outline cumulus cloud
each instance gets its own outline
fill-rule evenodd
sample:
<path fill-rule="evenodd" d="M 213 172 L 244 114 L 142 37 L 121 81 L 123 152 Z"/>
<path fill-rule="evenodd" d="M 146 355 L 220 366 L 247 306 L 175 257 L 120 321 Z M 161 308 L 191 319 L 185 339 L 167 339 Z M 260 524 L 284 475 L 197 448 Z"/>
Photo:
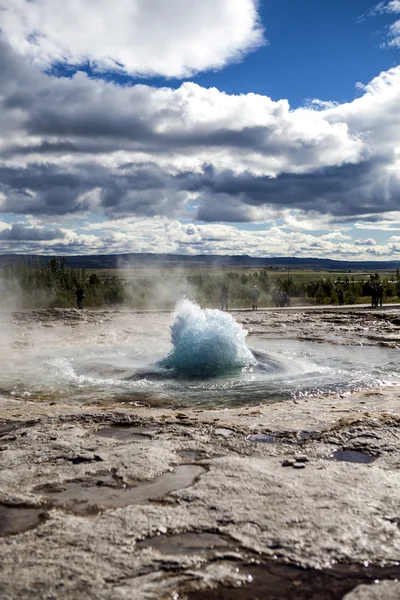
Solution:
<path fill-rule="evenodd" d="M 0 213 L 35 217 L 38 228 L 50 215 L 53 233 L 59 225 L 65 237 L 42 240 L 42 247 L 71 253 L 141 251 L 256 253 L 276 252 L 306 256 L 328 253 L 358 257 L 375 248 L 384 255 L 390 247 L 358 245 L 334 232 L 352 225 L 365 229 L 383 226 L 392 229 L 399 220 L 400 169 L 400 66 L 382 73 L 365 86 L 359 98 L 345 104 L 313 103 L 293 110 L 286 99 L 277 101 L 259 94 L 232 95 L 187 82 L 176 89 L 139 85 L 121 86 L 79 73 L 70 78 L 55 78 L 41 72 L 19 56 L 10 45 L 0 40 Z M 233 227 L 224 230 L 185 224 L 186 230 L 175 224 L 181 219 L 211 222 L 268 222 L 268 241 L 260 234 L 241 233 Z M 121 229 L 96 232 L 89 226 L 76 236 L 61 223 L 75 217 L 89 220 L 94 213 L 121 224 Z M 126 218 L 137 218 L 137 228 L 126 230 Z M 323 239 L 309 233 L 316 230 L 331 232 Z M 4 234 L 2 249 L 14 242 Z M 29 247 L 30 239 L 24 238 L 20 251 Z M 297 229 L 292 237 L 284 228 Z M 150 227 L 153 218 L 158 227 Z"/>
<path fill-rule="evenodd" d="M 57 238 L 59 230 L 55 230 L 55 239 L 37 240 L 34 234 L 21 234 L 17 240 L 19 253 L 37 253 L 47 255 L 58 254 L 65 255 L 88 254 L 112 254 L 132 252 L 191 254 L 245 254 L 262 257 L 269 256 L 290 256 L 323 258 L 329 257 L 347 260 L 369 260 L 373 258 L 389 260 L 400 254 L 400 236 L 392 236 L 387 243 L 379 243 L 372 238 L 353 241 L 350 235 L 345 235 L 337 230 L 323 235 L 301 231 L 285 231 L 282 227 L 272 223 L 258 228 L 240 229 L 233 225 L 212 223 L 206 224 L 184 223 L 177 220 L 159 217 L 145 218 L 130 217 L 108 221 L 100 221 L 81 225 L 81 233 L 62 227 L 63 238 Z M 15 241 L 2 234 L 0 238 L 0 249 L 2 253 L 15 252 Z M 24 224 L 26 229 L 43 231 L 42 226 L 32 226 Z M 1 223 L 0 227 L 10 229 L 5 223 Z M 307 216 L 297 212 L 299 217 Z"/>
<path fill-rule="evenodd" d="M 24 241 L 37 242 L 59 240 L 65 238 L 65 233 L 60 229 L 46 229 L 42 227 L 29 227 L 22 223 L 15 223 L 9 228 L 5 228 L 0 231 L 0 240 L 4 240 L 18 242 Z"/>
<path fill-rule="evenodd" d="M 2 30 L 16 51 L 29 58 L 37 65 L 43 68 L 49 68 L 55 63 L 66 63 L 77 66 L 89 63 L 94 71 L 117 71 L 148 76 L 185 77 L 193 73 L 211 69 L 218 69 L 231 62 L 241 59 L 244 54 L 264 43 L 263 31 L 258 19 L 257 0 L 204 0 L 197 2 L 182 0 L 120 0 L 111 3 L 107 0 L 70 0 L 60 3 L 49 0 L 0 0 Z"/>
<path fill-rule="evenodd" d="M 368 246 L 372 247 L 376 246 L 376 242 L 374 239 L 370 238 L 363 240 L 355 240 L 354 244 L 357 246 Z"/>
<path fill-rule="evenodd" d="M 324 169 L 357 165 L 368 151 L 359 132 L 351 129 L 345 120 L 326 116 L 329 111 L 318 111 L 307 108 L 292 110 L 286 100 L 275 102 L 265 96 L 250 94 L 237 96 L 187 83 L 176 90 L 139 85 L 126 87 L 89 79 L 84 73 L 69 79 L 56 79 L 40 73 L 20 60 L 7 45 L 3 45 L 3 60 L 0 81 L 3 91 L 0 118 L 4 125 L 0 149 L 0 191 L 3 195 L 2 210 L 25 214 L 63 214 L 89 210 L 92 190 L 98 189 L 96 204 L 112 217 L 133 213 L 142 216 L 158 214 L 177 216 L 185 214 L 185 204 L 197 197 L 199 219 L 241 221 L 260 219 L 265 206 L 288 205 L 325 212 L 332 209 L 329 194 L 307 197 L 306 185 L 300 182 L 312 181 L 314 171 L 317 179 L 326 179 Z M 296 178 L 299 178 L 299 192 L 295 192 Z"/>

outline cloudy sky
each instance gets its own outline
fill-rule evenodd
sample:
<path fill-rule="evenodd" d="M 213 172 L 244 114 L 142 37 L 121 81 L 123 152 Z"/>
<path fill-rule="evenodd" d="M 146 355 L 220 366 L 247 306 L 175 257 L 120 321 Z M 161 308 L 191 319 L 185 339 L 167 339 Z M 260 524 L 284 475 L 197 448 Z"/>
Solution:
<path fill-rule="evenodd" d="M 373 3 L 369 0 L 235 0 L 67 0 L 0 0 L 0 253 L 86 254 L 136 252 L 168 252 L 180 254 L 237 254 L 379 260 L 400 260 L 400 0 Z"/>

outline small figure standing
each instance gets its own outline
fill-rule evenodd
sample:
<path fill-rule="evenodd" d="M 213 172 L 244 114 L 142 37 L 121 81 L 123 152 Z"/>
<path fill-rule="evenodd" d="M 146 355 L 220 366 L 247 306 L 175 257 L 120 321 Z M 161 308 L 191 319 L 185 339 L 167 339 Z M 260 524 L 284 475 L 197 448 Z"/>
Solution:
<path fill-rule="evenodd" d="M 228 298 L 229 290 L 227 285 L 225 284 L 223 284 L 221 290 L 221 311 L 225 310 L 228 311 Z"/>
<path fill-rule="evenodd" d="M 376 306 L 378 306 L 378 303 L 382 308 L 383 302 L 383 293 L 384 295 L 383 285 L 381 284 L 379 284 L 377 292 L 377 301 Z"/>
<path fill-rule="evenodd" d="M 343 290 L 341 289 L 339 289 L 337 293 L 339 305 L 340 306 L 344 305 L 344 299 Z"/>
<path fill-rule="evenodd" d="M 286 306 L 291 307 L 290 298 L 288 294 L 284 292 L 283 295 L 283 302 L 282 306 Z"/>
<path fill-rule="evenodd" d="M 253 310 L 258 310 L 258 303 L 261 295 L 259 290 L 256 285 L 254 285 L 251 291 L 252 309 Z"/>
<path fill-rule="evenodd" d="M 372 286 L 371 293 L 371 307 L 373 308 L 377 307 L 378 303 L 378 291 L 376 287 L 374 286 Z"/>
<path fill-rule="evenodd" d="M 85 297 L 85 293 L 81 287 L 77 285 L 75 293 L 77 300 L 77 308 L 79 309 L 83 309 L 82 302 Z"/>

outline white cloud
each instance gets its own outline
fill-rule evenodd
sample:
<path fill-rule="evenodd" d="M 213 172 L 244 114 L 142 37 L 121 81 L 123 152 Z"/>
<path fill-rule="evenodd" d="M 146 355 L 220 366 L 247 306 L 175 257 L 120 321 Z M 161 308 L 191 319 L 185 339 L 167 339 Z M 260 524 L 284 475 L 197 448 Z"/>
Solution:
<path fill-rule="evenodd" d="M 383 1 L 379 3 L 369 11 L 366 14 L 366 16 L 373 16 L 379 14 L 396 14 L 400 13 L 400 0 L 391 0 L 389 1 Z M 387 35 L 388 39 L 387 44 L 383 44 L 383 47 L 387 46 L 390 47 L 400 47 L 400 20 L 397 21 L 389 27 L 389 31 Z"/>
<path fill-rule="evenodd" d="M 390 41 L 389 39 L 388 45 L 391 47 L 399 47 L 400 49 L 400 20 L 397 20 L 395 23 L 390 26 L 389 33 Z"/>
<path fill-rule="evenodd" d="M 367 238 L 369 239 L 360 240 L 362 239 L 355 240 L 354 244 L 357 246 L 367 246 L 374 247 L 377 245 L 376 241 L 372 238 Z"/>
<path fill-rule="evenodd" d="M 400 13 L 400 0 L 391 0 L 383 7 L 386 12 L 391 13 Z"/>
<path fill-rule="evenodd" d="M 303 212 L 302 210 L 290 209 L 281 210 L 281 215 L 283 212 L 283 227 L 289 229 L 293 229 L 297 231 L 329 231 L 332 233 L 326 234 L 331 236 L 342 235 L 341 233 L 337 232 L 337 225 L 336 220 L 332 218 L 329 214 L 321 214 L 314 210 Z M 347 230 L 346 226 L 342 224 L 340 229 Z"/>
<path fill-rule="evenodd" d="M 41 67 L 47 68 L 57 62 L 78 65 L 89 61 L 96 71 L 117 70 L 132 74 L 184 77 L 196 72 L 220 68 L 229 63 L 240 59 L 244 54 L 263 43 L 263 32 L 258 20 L 257 0 L 166 0 L 69 0 L 65 2 L 50 0 L 0 0 L 1 20 L 1 29 L 16 51 L 32 60 Z"/>
<path fill-rule="evenodd" d="M 396 13 L 400 12 L 400 0 L 385 0 L 380 2 L 369 10 L 362 16 L 373 16 L 378 14 L 391 13 Z"/>
<path fill-rule="evenodd" d="M 345 235 L 340 231 L 337 230 L 330 233 L 323 235 L 322 235 L 320 239 L 326 240 L 347 241 L 352 240 L 351 236 L 347 235 Z"/>
<path fill-rule="evenodd" d="M 186 254 L 247 254 L 251 256 L 290 256 L 305 257 L 368 260 L 372 251 L 376 257 L 390 259 L 392 251 L 396 251 L 396 237 L 387 245 L 373 244 L 367 240 L 364 244 L 353 242 L 350 237 L 338 231 L 322 236 L 314 235 L 301 232 L 287 232 L 278 227 L 268 226 L 255 230 L 239 230 L 234 226 L 219 224 L 189 224 L 170 219 L 156 217 L 151 219 L 120 219 L 116 221 L 100 221 L 91 225 L 77 234 L 73 230 L 63 229 L 64 238 L 52 243 L 48 241 L 30 243 L 19 241 L 18 248 L 20 252 L 40 252 L 50 254 L 56 252 L 63 254 L 108 253 L 146 252 Z M 0 238 L 0 251 L 15 251 L 15 247 Z"/>

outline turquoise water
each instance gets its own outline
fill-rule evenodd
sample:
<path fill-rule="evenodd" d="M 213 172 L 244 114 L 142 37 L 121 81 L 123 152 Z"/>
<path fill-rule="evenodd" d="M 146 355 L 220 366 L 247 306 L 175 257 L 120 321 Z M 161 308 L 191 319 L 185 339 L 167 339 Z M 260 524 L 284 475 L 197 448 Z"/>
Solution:
<path fill-rule="evenodd" d="M 53 394 L 56 398 L 73 402 L 118 401 L 137 403 L 163 403 L 175 405 L 228 406 L 248 405 L 335 393 L 340 393 L 400 385 L 399 350 L 385 347 L 340 345 L 283 339 L 261 339 L 247 336 L 247 332 L 230 314 L 210 309 L 203 309 L 185 299 L 177 306 L 170 326 L 158 321 L 156 327 L 152 315 L 137 317 L 135 333 L 125 338 L 129 342 L 120 343 L 117 329 L 102 345 L 87 344 L 64 347 L 61 342 L 57 352 L 46 355 L 45 350 L 29 360 L 10 360 L 0 377 L 0 387 L 4 392 L 28 399 Z"/>
<path fill-rule="evenodd" d="M 247 334 L 246 330 L 228 313 L 213 309 L 202 309 L 197 305 L 188 300 L 183 300 L 177 305 L 174 315 L 174 321 L 170 328 L 172 349 L 168 356 L 158 362 L 157 366 L 169 372 L 170 376 L 197 377 L 207 378 L 226 375 L 257 363 L 245 340 Z"/>

